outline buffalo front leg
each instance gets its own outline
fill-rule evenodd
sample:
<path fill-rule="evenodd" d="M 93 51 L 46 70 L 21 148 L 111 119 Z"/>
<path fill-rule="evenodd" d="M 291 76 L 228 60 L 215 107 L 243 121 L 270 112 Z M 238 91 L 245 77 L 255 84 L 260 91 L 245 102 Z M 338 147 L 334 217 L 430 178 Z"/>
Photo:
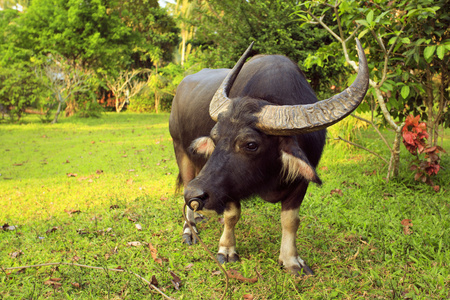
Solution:
<path fill-rule="evenodd" d="M 224 230 L 219 242 L 219 248 L 217 256 L 218 261 L 222 264 L 226 262 L 234 262 L 239 261 L 239 257 L 236 251 L 235 226 L 238 221 L 240 217 L 241 211 L 240 203 L 228 202 L 225 209 L 224 214 Z"/>
<path fill-rule="evenodd" d="M 298 255 L 296 244 L 296 235 L 299 225 L 300 221 L 299 216 L 299 208 L 295 208 L 286 210 L 283 210 L 283 204 L 282 207 L 281 217 L 282 233 L 282 238 L 280 251 L 279 262 L 281 264 L 291 273 L 296 276 L 304 274 L 305 275 L 314 275 L 313 271 L 309 267 Z"/>
<path fill-rule="evenodd" d="M 180 144 L 174 141 L 174 146 L 178 165 L 180 173 L 179 175 L 185 189 L 187 185 L 191 180 L 195 178 L 199 171 L 185 153 Z M 198 241 L 192 230 L 198 233 L 196 226 L 196 224 L 203 220 L 203 216 L 197 213 L 192 210 L 187 206 L 186 215 L 186 219 L 183 228 L 183 233 L 182 238 L 184 243 L 189 245 L 196 244 Z"/>

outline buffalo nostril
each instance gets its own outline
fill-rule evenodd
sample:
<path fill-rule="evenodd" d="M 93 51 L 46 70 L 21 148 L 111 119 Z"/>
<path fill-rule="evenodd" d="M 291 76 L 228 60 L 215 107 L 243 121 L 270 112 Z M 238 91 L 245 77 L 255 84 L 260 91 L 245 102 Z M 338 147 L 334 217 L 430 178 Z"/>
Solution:
<path fill-rule="evenodd" d="M 200 210 L 203 208 L 203 200 L 202 200 L 198 198 L 193 198 L 188 201 L 188 205 L 191 209 L 191 210 L 195 211 Z"/>
<path fill-rule="evenodd" d="M 185 197 L 188 207 L 195 211 L 200 210 L 203 208 L 205 200 L 208 198 L 208 194 L 205 192 L 199 189 L 189 189 L 189 187 L 185 194 Z"/>

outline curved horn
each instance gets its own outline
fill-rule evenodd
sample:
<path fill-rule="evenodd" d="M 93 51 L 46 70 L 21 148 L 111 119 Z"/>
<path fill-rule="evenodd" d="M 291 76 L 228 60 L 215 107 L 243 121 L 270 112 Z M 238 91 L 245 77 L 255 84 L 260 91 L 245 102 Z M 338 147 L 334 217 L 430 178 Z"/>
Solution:
<path fill-rule="evenodd" d="M 209 111 L 211 118 L 216 122 L 219 114 L 227 109 L 231 102 L 228 95 L 234 82 L 246 60 L 248 58 L 254 42 L 252 42 L 236 64 L 226 77 L 216 92 L 210 104 Z"/>
<path fill-rule="evenodd" d="M 332 125 L 343 119 L 356 109 L 363 99 L 367 91 L 369 82 L 369 72 L 366 58 L 362 47 L 358 39 L 356 39 L 359 61 L 359 68 L 357 77 L 350 87 L 326 100 L 320 101 L 313 104 L 301 105 L 280 106 L 270 105 L 264 106 L 256 115 L 258 118 L 257 128 L 267 134 L 274 135 L 292 135 L 320 130 Z"/>

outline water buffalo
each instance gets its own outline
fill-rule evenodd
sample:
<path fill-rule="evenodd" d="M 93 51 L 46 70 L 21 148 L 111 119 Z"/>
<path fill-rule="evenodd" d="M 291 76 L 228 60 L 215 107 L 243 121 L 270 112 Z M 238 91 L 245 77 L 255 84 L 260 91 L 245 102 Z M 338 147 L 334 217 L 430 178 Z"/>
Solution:
<path fill-rule="evenodd" d="M 367 92 L 369 78 L 367 62 L 361 44 L 357 41 L 359 68 L 357 77 L 353 84 L 342 92 L 328 99 L 318 102 L 314 92 L 299 67 L 287 57 L 279 55 L 258 55 L 245 63 L 251 51 L 252 44 L 232 69 L 205 69 L 195 74 L 187 76 L 179 85 L 172 106 L 169 125 L 179 170 L 178 183 L 184 185 L 184 198 L 188 207 L 187 218 L 195 230 L 196 216 L 195 209 L 213 210 L 224 215 L 224 230 L 219 242 L 218 259 L 221 263 L 238 260 L 234 228 L 240 217 L 240 201 L 256 194 L 270 203 L 281 202 L 281 215 L 282 235 L 279 262 L 293 274 L 314 274 L 298 254 L 296 244 L 296 235 L 299 225 L 299 209 L 310 181 L 322 184 L 315 170 L 318 164 L 325 142 L 326 128 L 344 118 L 357 108 Z M 184 242 L 188 244 L 197 243 L 186 223 L 183 230 Z"/>

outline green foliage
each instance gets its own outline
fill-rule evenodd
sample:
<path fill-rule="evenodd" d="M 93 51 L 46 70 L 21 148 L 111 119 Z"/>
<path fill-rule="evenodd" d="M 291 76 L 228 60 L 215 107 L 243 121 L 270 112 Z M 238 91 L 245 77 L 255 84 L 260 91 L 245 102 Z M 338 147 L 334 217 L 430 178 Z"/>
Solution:
<path fill-rule="evenodd" d="M 21 43 L 30 45 L 34 51 L 46 54 L 49 50 L 57 52 L 70 61 L 79 61 L 82 66 L 88 65 L 96 70 L 103 69 L 108 70 L 130 64 L 130 56 L 134 47 L 136 38 L 129 27 L 122 21 L 118 12 L 113 9 L 116 4 L 115 0 L 94 0 L 90 1 L 74 0 L 69 1 L 61 0 L 37 0 L 32 2 L 26 13 L 19 20 L 22 27 Z"/>
<path fill-rule="evenodd" d="M 342 145 L 348 149 L 353 146 L 346 143 L 340 142 L 338 138 L 341 137 L 348 141 L 352 141 L 357 139 L 361 134 L 363 132 L 367 129 L 369 125 L 365 122 L 353 117 L 347 117 L 341 121 L 331 126 L 327 130 L 327 136 L 331 139 L 327 142 L 338 148 L 339 146 L 336 145 Z M 359 115 L 360 117 L 369 118 L 368 113 Z"/>
<path fill-rule="evenodd" d="M 78 110 L 76 114 L 78 117 L 83 118 L 100 118 L 104 112 L 104 108 L 96 101 L 85 101 Z"/>
<path fill-rule="evenodd" d="M 338 8 L 339 17 L 346 37 L 353 34 L 364 41 L 364 46 L 367 52 L 371 78 L 380 83 L 383 94 L 388 100 L 386 104 L 391 115 L 400 122 L 405 120 L 406 116 L 411 113 L 415 115 L 420 114 L 422 119 L 427 120 L 431 130 L 437 131 L 435 124 L 449 124 L 447 117 L 449 93 L 448 87 L 450 80 L 448 65 L 450 54 L 450 34 L 448 27 L 450 16 L 446 0 L 434 1 L 426 0 L 404 1 L 374 1 L 370 2 L 355 0 L 341 2 Z M 306 1 L 301 4 L 297 13 L 306 24 L 314 21 L 310 14 L 321 16 L 326 20 L 335 12 L 330 7 L 323 5 L 323 1 Z M 309 67 L 315 64 L 320 66 L 324 60 L 336 51 L 337 42 L 325 46 L 318 53 L 310 54 L 307 60 Z M 336 23 L 324 22 L 337 32 Z M 359 110 L 368 111 L 370 106 L 362 106 Z M 375 88 L 371 87 L 368 94 L 375 94 Z M 351 56 L 355 57 L 355 51 L 350 49 Z M 382 114 L 381 108 L 377 107 L 378 115 Z M 334 1 L 329 5 L 335 5 Z"/>
<path fill-rule="evenodd" d="M 318 27 L 311 27 L 303 28 L 298 25 L 297 16 L 293 14 L 297 9 L 297 1 L 292 0 L 286 1 L 268 1 L 213 0 L 202 6 L 197 8 L 191 21 L 197 26 L 194 37 L 191 41 L 192 45 L 200 46 L 204 52 L 207 67 L 232 67 L 252 41 L 256 42 L 253 48 L 255 54 L 284 54 L 299 64 L 303 69 L 303 63 L 309 53 L 314 53 L 323 45 L 329 44 L 332 40 L 329 36 Z M 306 71 L 306 75 L 315 91 L 330 93 L 329 87 L 335 83 L 328 78 L 341 73 L 341 67 L 334 57 L 329 57 L 326 64 L 319 67 L 312 67 Z"/>
<path fill-rule="evenodd" d="M 0 65 L 0 102 L 6 107 L 10 107 L 10 115 L 12 119 L 17 118 L 19 121 L 27 107 L 37 107 L 40 102 L 45 102 L 45 96 L 49 96 L 42 87 L 33 70 L 29 64 L 18 62 L 17 63 L 9 64 L 7 68 Z"/>
<path fill-rule="evenodd" d="M 152 72 L 149 76 L 146 88 L 138 95 L 130 99 L 130 104 L 127 109 L 134 112 L 153 112 L 157 111 L 157 108 L 163 111 L 170 111 L 172 100 L 175 95 L 177 86 L 185 76 L 199 70 L 199 66 L 189 60 L 182 66 L 178 64 L 170 63 L 163 67 L 158 69 L 158 72 Z"/>

